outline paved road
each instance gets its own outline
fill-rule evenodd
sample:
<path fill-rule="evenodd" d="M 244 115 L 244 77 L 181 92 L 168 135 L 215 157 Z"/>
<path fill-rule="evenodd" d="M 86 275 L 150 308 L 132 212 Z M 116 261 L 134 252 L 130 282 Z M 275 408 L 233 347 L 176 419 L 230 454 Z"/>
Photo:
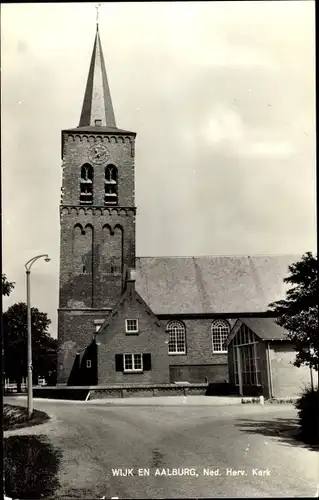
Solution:
<path fill-rule="evenodd" d="M 35 401 L 35 407 L 52 415 L 52 421 L 39 426 L 28 429 L 22 433 L 48 434 L 54 446 L 63 449 L 64 457 L 60 475 L 60 489 L 57 493 L 57 498 L 116 497 L 121 499 L 156 498 L 267 497 L 288 496 L 295 497 L 302 496 L 313 497 L 317 494 L 319 464 L 318 451 L 309 449 L 290 437 L 292 431 L 296 430 L 296 412 L 292 405 L 282 405 L 198 406 L 180 403 L 173 406 L 171 397 L 169 404 L 161 406 L 124 406 L 89 403 Z M 133 476 L 115 476 L 111 469 L 133 469 Z M 5 398 L 8 403 L 25 405 L 25 399 Z M 173 469 L 178 469 L 179 475 L 167 476 L 167 472 L 174 474 Z M 21 429 L 10 433 L 21 434 Z M 139 474 L 139 469 L 147 469 Z"/>

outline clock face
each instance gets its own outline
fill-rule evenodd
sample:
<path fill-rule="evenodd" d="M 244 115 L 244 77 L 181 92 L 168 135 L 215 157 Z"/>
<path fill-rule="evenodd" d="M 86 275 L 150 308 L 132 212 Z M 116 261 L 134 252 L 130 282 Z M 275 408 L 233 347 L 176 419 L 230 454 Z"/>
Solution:
<path fill-rule="evenodd" d="M 108 159 L 109 155 L 109 152 L 107 148 L 102 144 L 97 144 L 92 146 L 91 146 L 88 153 L 88 156 L 91 161 L 95 163 L 100 164 L 104 162 Z"/>

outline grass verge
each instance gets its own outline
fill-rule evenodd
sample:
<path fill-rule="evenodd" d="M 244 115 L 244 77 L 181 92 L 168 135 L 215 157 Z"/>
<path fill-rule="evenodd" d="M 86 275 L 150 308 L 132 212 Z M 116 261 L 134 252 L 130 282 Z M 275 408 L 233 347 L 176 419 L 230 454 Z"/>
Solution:
<path fill-rule="evenodd" d="M 6 404 L 4 404 L 3 413 L 3 431 L 17 429 L 41 424 L 49 420 L 51 418 L 46 413 L 38 410 L 34 410 L 31 419 L 28 419 L 28 412 L 27 408 L 21 406 L 17 406 Z"/>

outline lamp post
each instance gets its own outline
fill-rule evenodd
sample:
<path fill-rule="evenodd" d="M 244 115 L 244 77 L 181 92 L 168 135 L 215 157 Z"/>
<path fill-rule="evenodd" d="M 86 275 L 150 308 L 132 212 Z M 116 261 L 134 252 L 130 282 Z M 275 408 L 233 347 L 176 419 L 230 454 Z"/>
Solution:
<path fill-rule="evenodd" d="M 31 268 L 34 262 L 40 258 L 44 258 L 47 263 L 51 260 L 47 254 L 42 254 L 32 258 L 25 264 L 26 274 L 26 281 L 27 315 L 27 351 L 28 373 L 28 418 L 31 418 L 33 411 L 33 396 L 32 363 L 32 347 L 31 324 L 31 312 L 30 289 L 30 276 Z"/>

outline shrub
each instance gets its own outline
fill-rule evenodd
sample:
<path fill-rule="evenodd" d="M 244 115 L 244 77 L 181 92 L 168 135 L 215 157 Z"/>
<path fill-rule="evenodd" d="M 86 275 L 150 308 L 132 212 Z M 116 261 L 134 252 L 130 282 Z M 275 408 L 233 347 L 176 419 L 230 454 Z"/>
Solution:
<path fill-rule="evenodd" d="M 60 451 L 54 449 L 51 444 L 47 442 L 46 436 L 12 436 L 4 440 L 4 469 L 5 489 L 6 493 L 10 498 L 37 499 L 46 498 L 53 495 L 59 486 L 58 474 L 60 461 L 62 457 Z"/>
<path fill-rule="evenodd" d="M 301 397 L 297 401 L 295 405 L 298 411 L 299 420 L 299 424 L 301 429 L 301 433 L 300 437 L 308 444 L 312 444 L 315 445 L 319 444 L 319 417 L 318 419 L 319 411 L 319 391 L 310 388 L 306 388 Z"/>

